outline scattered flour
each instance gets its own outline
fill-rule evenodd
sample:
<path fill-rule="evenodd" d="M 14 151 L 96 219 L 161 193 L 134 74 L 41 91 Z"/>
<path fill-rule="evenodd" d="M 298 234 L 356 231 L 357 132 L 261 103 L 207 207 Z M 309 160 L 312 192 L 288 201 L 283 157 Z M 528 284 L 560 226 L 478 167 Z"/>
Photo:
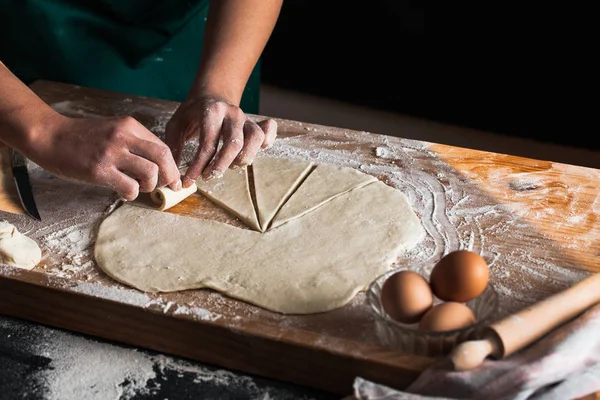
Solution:
<path fill-rule="evenodd" d="M 380 147 L 376 147 L 375 152 L 376 156 L 381 158 L 388 159 L 393 158 L 393 154 L 387 147 L 383 147 L 381 145 Z"/>
<path fill-rule="evenodd" d="M 180 314 L 191 315 L 196 318 L 200 320 L 209 321 L 214 321 L 222 317 L 220 314 L 217 314 L 205 309 L 201 308 L 193 307 L 189 307 L 181 305 L 178 305 L 176 311 L 175 309 L 174 314 Z"/>
<path fill-rule="evenodd" d="M 109 286 L 103 283 L 81 282 L 77 282 L 77 284 L 69 287 L 69 290 L 75 292 L 84 294 L 104 299 L 112 300 L 121 303 L 144 307 L 152 300 L 147 294 L 134 289 L 124 288 L 120 286 Z"/>
<path fill-rule="evenodd" d="M 81 337 L 54 331 L 46 344 L 42 344 L 40 350 L 41 355 L 52 359 L 51 368 L 45 371 L 42 377 L 49 389 L 47 400 L 77 400 L 81 399 L 96 400 L 126 400 L 142 394 L 149 395 L 146 385 L 149 380 L 156 377 L 153 358 L 143 353 L 134 351 L 125 352 L 119 347 L 99 342 L 92 343 Z"/>
<path fill-rule="evenodd" d="M 399 258 L 399 263 L 410 263 L 417 268 L 428 268 L 445 253 L 462 248 L 480 252 L 489 262 L 492 278 L 498 286 L 502 302 L 509 311 L 545 295 L 534 289 L 538 286 L 547 286 L 550 281 L 557 290 L 584 277 L 586 273 L 553 265 L 548 253 L 517 251 L 510 252 L 494 243 L 504 243 L 504 237 L 527 233 L 532 228 L 524 221 L 527 211 L 499 204 L 489 197 L 473 195 L 478 191 L 467 187 L 474 184 L 431 152 L 420 142 L 359 132 L 355 134 L 329 135 L 341 131 L 336 128 L 324 127 L 313 143 L 308 144 L 303 135 L 280 137 L 271 148 L 265 151 L 267 155 L 332 164 L 356 168 L 373 175 L 404 193 L 419 216 L 427 233 L 426 239 L 414 249 Z M 83 193 L 76 187 L 60 187 L 55 184 L 69 185 L 56 180 L 39 191 L 40 204 L 64 204 L 65 208 L 54 213 L 55 217 L 48 221 L 48 228 L 35 233 L 48 251 L 61 256 L 63 263 L 60 267 L 48 270 L 49 274 L 65 277 L 88 273 L 97 269 L 92 261 L 94 233 L 98 223 L 115 204 L 106 192 L 90 189 Z M 530 197 L 543 182 L 533 174 L 511 178 L 506 171 L 491 179 L 504 179 L 510 187 Z M 164 139 L 164 129 L 173 112 L 164 112 L 155 115 L 149 128 L 160 137 Z M 183 163 L 191 161 L 197 149 L 197 141 L 189 141 L 184 148 Z M 539 244 L 530 243 L 527 248 L 547 247 L 541 238 L 527 238 L 530 242 L 538 240 Z M 196 311 L 195 317 L 206 320 L 214 317 L 202 311 Z M 283 120 L 281 126 L 289 125 L 304 130 L 308 127 Z M 574 208 L 569 220 L 576 221 L 579 215 Z M 362 148 L 373 148 L 372 153 L 357 149 L 356 143 Z M 72 105 L 58 104 L 65 110 Z M 181 308 L 175 312 L 193 312 Z"/>
<path fill-rule="evenodd" d="M 93 265 L 92 256 L 92 249 L 94 241 L 92 227 L 87 224 L 71 226 L 51 233 L 43 237 L 41 241 L 43 245 L 62 261 L 59 267 L 53 270 L 53 275 L 61 277 L 70 277 L 80 273 Z"/>
<path fill-rule="evenodd" d="M 51 107 L 57 112 L 69 116 L 85 117 L 88 118 L 98 117 L 97 113 L 94 109 L 90 109 L 83 106 L 77 106 L 71 101 L 68 100 L 60 102 L 51 104 Z"/>
<path fill-rule="evenodd" d="M 578 192 L 559 182 L 554 186 L 545 189 L 545 182 L 533 173 L 513 175 L 511 171 L 494 170 L 485 179 L 491 182 L 506 182 L 505 186 L 515 192 L 515 196 L 537 196 L 539 207 L 533 211 L 513 204 L 502 205 L 476 187 L 477 183 L 459 173 L 420 142 L 404 139 L 396 139 L 364 132 L 351 133 L 337 128 L 323 127 L 309 144 L 304 136 L 315 128 L 284 120 L 279 126 L 294 129 L 299 133 L 279 138 L 266 153 L 274 156 L 356 168 L 373 175 L 404 193 L 423 224 L 428 236 L 418 246 L 400 257 L 398 263 L 408 263 L 415 268 L 428 268 L 444 254 L 455 249 L 468 249 L 481 253 L 489 262 L 492 280 L 499 294 L 505 312 L 511 312 L 585 277 L 586 273 L 556 262 L 562 249 L 554 246 L 527 221 L 527 217 L 543 218 L 553 212 L 544 201 L 549 190 L 563 190 L 563 197 L 570 201 L 570 212 L 563 220 L 565 224 L 579 223 L 582 218 Z M 49 181 L 43 172 L 33 169 L 32 176 L 45 225 L 38 230 L 27 220 L 14 217 L 22 232 L 29 232 L 42 243 L 46 251 L 60 256 L 64 261 L 60 267 L 47 269 L 49 275 L 72 276 L 97 270 L 91 260 L 94 234 L 97 224 L 114 202 L 109 192 L 57 180 Z M 164 140 L 164 130 L 173 110 L 155 113 L 148 128 Z M 190 313 L 202 320 L 213 320 L 219 316 L 207 310 L 178 306 L 174 313 Z M 55 109 L 86 116 L 94 110 L 67 102 L 52 104 Z M 197 141 L 190 141 L 184 146 L 183 164 L 192 160 L 197 148 Z M 597 226 L 585 235 L 590 244 L 599 237 Z M 151 298 L 136 297 L 128 300 L 139 304 L 147 304 Z M 115 288 L 115 293 L 97 294 L 116 298 L 127 292 Z M 163 312 L 172 311 L 173 305 L 164 304 Z M 137 107 L 137 111 L 149 115 L 152 111 Z M 593 205 L 600 210 L 600 194 Z M 514 244 L 528 243 L 520 250 Z M 82 285 L 82 290 L 93 290 Z"/>
<path fill-rule="evenodd" d="M 503 307 L 501 313 L 513 312 L 547 295 L 538 289 L 557 291 L 586 277 L 588 273 L 574 269 L 555 265 L 549 252 L 535 250 L 549 247 L 542 235 L 532 238 L 528 235 L 532 228 L 526 221 L 529 212 L 522 208 L 516 210 L 510 205 L 500 204 L 495 200 L 484 195 L 474 195 L 478 190 L 474 184 L 418 142 L 405 139 L 393 139 L 383 136 L 371 136 L 361 132 L 350 137 L 363 148 L 370 147 L 374 149 L 374 154 L 367 154 L 363 151 L 348 150 L 343 143 L 325 139 L 327 133 L 334 132 L 337 128 L 325 127 L 312 145 L 308 145 L 302 137 L 297 135 L 281 138 L 267 152 L 274 156 L 308 160 L 357 168 L 376 177 L 402 191 L 420 217 L 427 234 L 426 239 L 415 248 L 400 258 L 399 263 L 408 263 L 413 267 L 428 274 L 436 261 L 449 251 L 460 249 L 467 249 L 483 254 L 490 266 L 492 281 L 497 287 Z M 539 178 L 533 177 L 512 179 L 510 186 L 513 190 L 525 191 L 527 196 L 540 185 Z M 520 236 L 531 243 L 518 252 L 512 251 L 495 243 L 506 243 L 506 237 Z M 568 216 L 570 223 L 577 220 L 581 213 L 575 212 L 573 216 Z M 426 170 L 420 160 L 425 160 L 428 165 Z M 508 179 L 505 172 L 497 178 Z"/>
<path fill-rule="evenodd" d="M 171 118 L 173 114 L 167 114 L 169 115 L 164 115 L 157 118 L 155 118 L 154 123 L 150 126 L 148 127 L 148 131 L 149 130 L 155 134 L 163 140 L 164 140 L 165 130 L 167 124 Z"/>
<path fill-rule="evenodd" d="M 237 399 L 242 393 L 247 400 L 311 400 L 316 399 L 304 390 L 299 393 L 292 387 L 288 388 L 246 375 L 232 372 L 177 358 L 88 338 L 64 331 L 26 323 L 8 318 L 0 317 L 0 332 L 11 343 L 20 340 L 19 353 L 28 359 L 42 358 L 49 363 L 42 368 L 30 368 L 23 386 L 32 391 L 24 394 L 24 398 L 42 398 L 46 400 L 132 400 L 142 398 L 170 399 L 179 398 L 214 398 L 218 394 Z M 178 391 L 181 385 L 185 385 L 185 391 Z M 8 354 L 9 366 L 11 358 L 9 350 Z"/>
<path fill-rule="evenodd" d="M 145 305 L 142 305 L 146 308 L 150 308 L 152 306 L 156 306 L 161 309 L 163 313 L 167 313 L 170 310 L 175 306 L 176 308 L 173 312 L 174 315 L 187 315 L 191 316 L 196 319 L 206 321 L 215 321 L 223 317 L 222 315 L 217 313 L 212 312 L 204 308 L 176 304 L 175 302 L 170 301 L 166 301 L 159 297 L 148 301 Z"/>
<path fill-rule="evenodd" d="M 1 264 L 0 265 L 0 275 L 5 276 L 12 276 L 16 274 L 24 272 L 23 271 L 23 269 L 12 266 Z"/>

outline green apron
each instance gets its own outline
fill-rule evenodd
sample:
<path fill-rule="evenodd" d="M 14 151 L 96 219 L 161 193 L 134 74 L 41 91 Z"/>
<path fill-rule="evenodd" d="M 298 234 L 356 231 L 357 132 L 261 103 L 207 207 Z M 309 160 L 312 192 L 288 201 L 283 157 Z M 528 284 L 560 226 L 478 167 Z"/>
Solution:
<path fill-rule="evenodd" d="M 58 81 L 124 93 L 182 102 L 192 85 L 199 63 L 209 0 L 0 0 L 0 58 L 11 71 L 27 84 L 39 79 Z M 255 68 L 244 91 L 240 107 L 247 113 L 258 114 L 260 75 L 260 62 Z"/>

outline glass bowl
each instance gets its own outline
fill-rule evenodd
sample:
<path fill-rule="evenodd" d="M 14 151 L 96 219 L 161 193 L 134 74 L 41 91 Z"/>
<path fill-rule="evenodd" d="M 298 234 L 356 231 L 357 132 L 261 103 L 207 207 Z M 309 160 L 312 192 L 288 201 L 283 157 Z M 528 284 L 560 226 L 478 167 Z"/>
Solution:
<path fill-rule="evenodd" d="M 486 289 L 477 297 L 465 303 L 473 312 L 476 318 L 476 323 L 470 326 L 456 330 L 442 332 L 418 330 L 418 324 L 406 324 L 395 321 L 384 310 L 381 301 L 381 289 L 387 278 L 400 271 L 411 271 L 419 273 L 429 282 L 429 276 L 420 271 L 405 267 L 397 267 L 380 276 L 371 283 L 366 293 L 367 302 L 375 314 L 375 320 L 377 335 L 382 344 L 387 347 L 417 355 L 433 357 L 441 357 L 449 354 L 456 345 L 468 339 L 480 329 L 491 322 L 498 309 L 498 296 L 492 284 L 488 282 Z M 443 302 L 434 296 L 434 305 Z"/>

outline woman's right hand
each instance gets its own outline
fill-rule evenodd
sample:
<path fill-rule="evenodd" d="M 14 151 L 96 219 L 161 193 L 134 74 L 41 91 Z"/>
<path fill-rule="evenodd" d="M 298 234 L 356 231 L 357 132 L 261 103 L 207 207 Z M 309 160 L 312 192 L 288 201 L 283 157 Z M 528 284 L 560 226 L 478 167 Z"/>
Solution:
<path fill-rule="evenodd" d="M 43 126 L 37 129 L 23 152 L 31 160 L 49 172 L 62 178 L 112 189 L 117 192 L 121 199 L 130 201 L 136 198 L 140 192 L 150 192 L 156 188 L 168 186 L 177 191 L 181 188 L 180 174 L 169 147 L 134 118 L 70 118 L 54 113 L 44 120 Z"/>

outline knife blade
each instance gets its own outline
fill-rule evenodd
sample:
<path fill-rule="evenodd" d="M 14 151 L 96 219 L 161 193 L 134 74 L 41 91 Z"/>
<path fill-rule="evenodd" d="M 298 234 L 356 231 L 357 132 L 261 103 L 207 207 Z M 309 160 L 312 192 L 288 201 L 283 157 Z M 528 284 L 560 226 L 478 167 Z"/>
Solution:
<path fill-rule="evenodd" d="M 30 181 L 25 157 L 18 152 L 14 150 L 12 152 L 12 172 L 13 176 L 21 203 L 24 209 L 29 216 L 41 222 L 41 219 L 35 201 Z"/>

